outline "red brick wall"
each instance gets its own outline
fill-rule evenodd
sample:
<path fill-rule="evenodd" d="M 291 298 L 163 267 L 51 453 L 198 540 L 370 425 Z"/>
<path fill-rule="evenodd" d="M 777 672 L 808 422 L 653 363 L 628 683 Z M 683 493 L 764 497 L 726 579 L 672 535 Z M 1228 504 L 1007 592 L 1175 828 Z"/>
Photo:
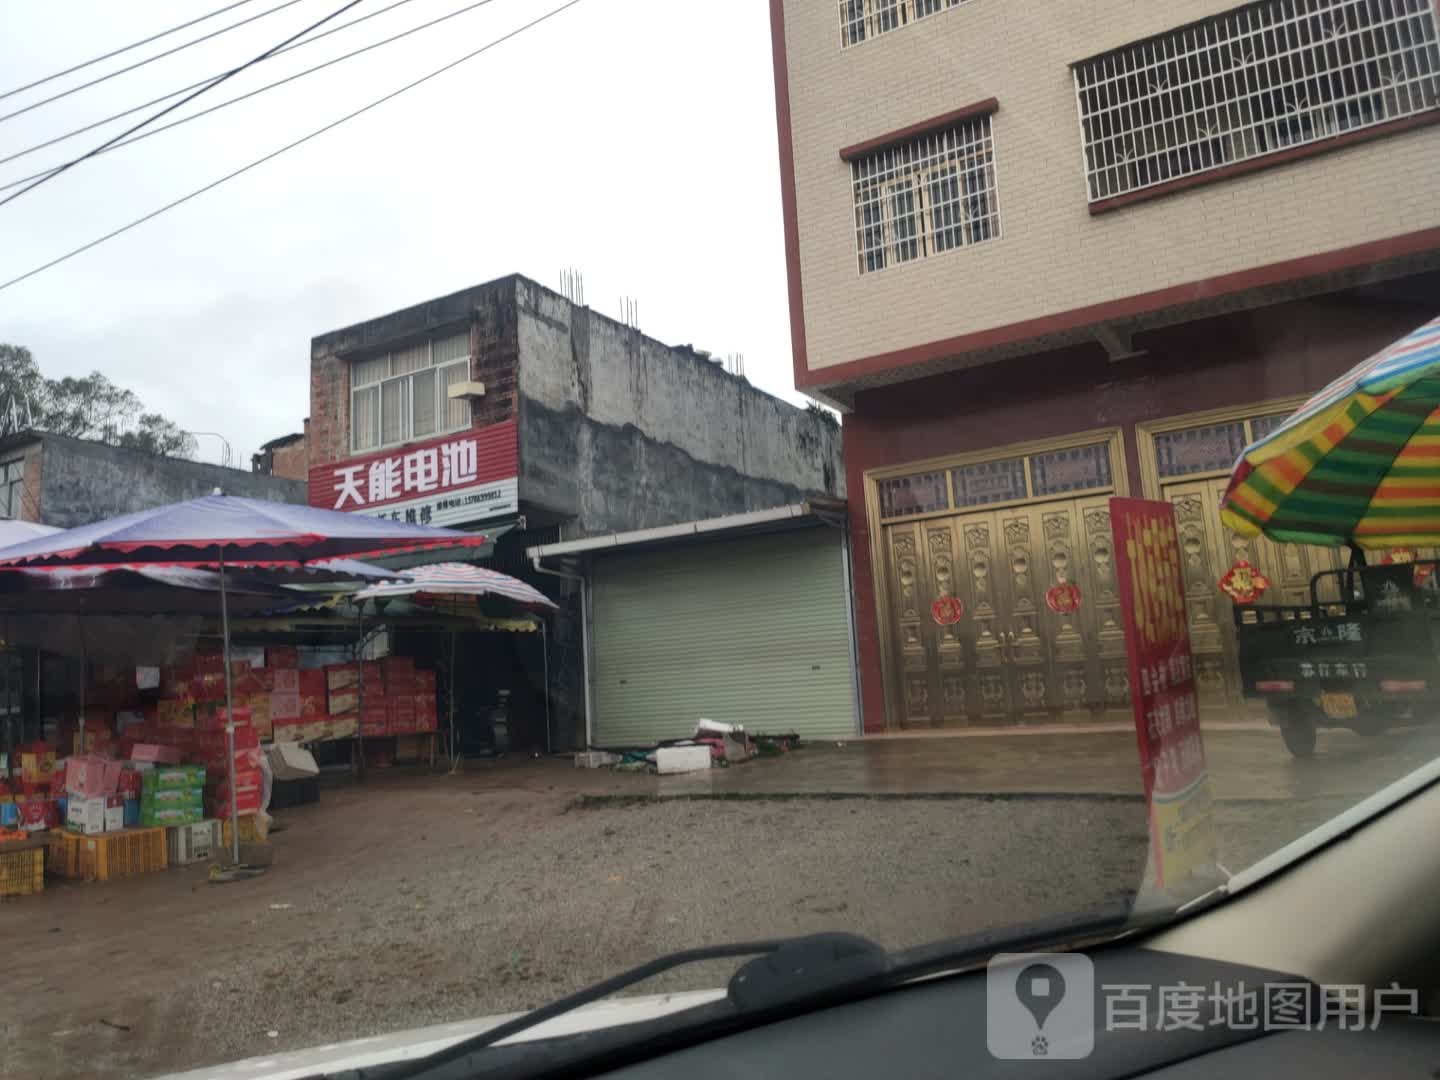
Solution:
<path fill-rule="evenodd" d="M 859 393 L 855 411 L 844 418 L 844 452 L 854 555 L 855 614 L 861 671 L 864 726 L 867 732 L 884 730 L 885 711 L 868 529 L 865 514 L 864 471 L 928 458 L 1053 437 L 1090 428 L 1123 427 L 1130 492 L 1139 496 L 1141 484 L 1135 426 L 1139 421 L 1315 391 L 1372 352 L 1424 322 L 1432 313 L 1335 297 L 1220 317 L 1140 336 L 1135 344 L 1150 351 L 1142 358 L 1111 364 L 1098 346 L 1077 347 Z"/>

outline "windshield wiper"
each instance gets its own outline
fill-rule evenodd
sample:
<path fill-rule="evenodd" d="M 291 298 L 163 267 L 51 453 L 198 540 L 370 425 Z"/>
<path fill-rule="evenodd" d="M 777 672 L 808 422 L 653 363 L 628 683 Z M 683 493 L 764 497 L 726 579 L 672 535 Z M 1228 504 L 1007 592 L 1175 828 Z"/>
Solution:
<path fill-rule="evenodd" d="M 1080 913 L 981 932 L 892 953 L 859 935 L 835 933 L 694 948 L 660 957 L 459 1042 L 427 1057 L 334 1074 L 352 1080 L 441 1080 L 483 1073 L 500 1077 L 525 1077 L 598 1059 L 616 1064 L 630 1047 L 643 1045 L 647 1054 L 658 1053 L 786 1015 L 840 1003 L 936 973 L 958 971 L 984 964 L 998 952 L 1084 947 L 1114 940 L 1162 922 L 1160 915 L 1136 918 L 1128 903 L 1117 901 Z M 730 977 L 725 998 L 647 1020 L 550 1039 L 495 1046 L 503 1040 L 666 971 L 696 962 L 754 956 Z"/>

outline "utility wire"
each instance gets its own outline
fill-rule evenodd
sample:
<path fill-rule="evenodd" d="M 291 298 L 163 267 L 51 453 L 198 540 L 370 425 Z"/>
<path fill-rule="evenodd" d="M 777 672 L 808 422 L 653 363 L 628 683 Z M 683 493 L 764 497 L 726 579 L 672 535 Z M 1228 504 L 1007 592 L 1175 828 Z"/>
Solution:
<path fill-rule="evenodd" d="M 443 66 L 251 162 L 183 196 L 22 274 L 0 283 L 0 290 L 4 290 L 129 231 L 309 141 L 427 82 L 502 43 L 578 4 L 582 0 L 568 0 L 563 4 Z"/>
<path fill-rule="evenodd" d="M 252 0 L 236 0 L 230 4 L 130 44 L 14 88 L 0 93 L 1 100 L 114 57 L 214 17 L 232 9 L 254 1 Z"/>
<path fill-rule="evenodd" d="M 108 146 L 101 153 L 119 149 L 222 109 L 369 51 L 391 43 L 485 5 L 494 0 L 476 0 L 466 6 L 406 30 L 247 92 L 207 108 Z M 53 169 L 45 169 L 0 185 L 0 193 L 50 173 Z M 1 159 L 1 165 L 31 151 L 27 150 Z M 307 43 L 315 38 L 303 40 L 291 49 Z M 55 142 L 70 136 L 61 136 L 49 142 Z M 30 148 L 38 149 L 49 143 Z M 410 0 L 398 0 L 403 4 Z M 108 121 L 101 121 L 92 127 Z"/>
<path fill-rule="evenodd" d="M 275 7 L 174 47 L 170 49 L 75 86 L 6 114 L 0 115 L 0 123 L 113 78 L 144 66 L 189 47 L 265 17 L 302 1 L 298 0 L 286 0 Z"/>
<path fill-rule="evenodd" d="M 1 165 L 107 124 L 211 82 L 225 73 L 221 72 L 150 100 L 0 158 Z M 270 59 L 300 48 L 382 15 L 413 0 L 395 0 L 391 4 L 345 23 L 301 40 L 275 52 Z M 15 186 L 41 174 L 37 173 L 1 186 L 0 191 Z"/>
<path fill-rule="evenodd" d="M 176 102 L 162 109 L 87 152 L 63 164 L 0 200 L 1 207 L 90 158 L 102 153 L 127 136 L 131 135 L 237 74 L 273 55 L 275 51 L 305 35 L 365 0 L 348 0 L 342 6 L 274 47 L 242 64 Z"/>

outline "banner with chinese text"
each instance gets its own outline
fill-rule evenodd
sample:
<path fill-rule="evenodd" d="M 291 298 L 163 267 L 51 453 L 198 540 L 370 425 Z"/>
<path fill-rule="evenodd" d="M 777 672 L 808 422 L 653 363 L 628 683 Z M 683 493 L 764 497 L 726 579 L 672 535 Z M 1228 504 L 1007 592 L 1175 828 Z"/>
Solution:
<path fill-rule="evenodd" d="M 1163 887 L 1198 873 L 1211 873 L 1216 858 L 1209 791 L 1189 635 L 1174 506 L 1167 502 L 1114 498 L 1109 501 L 1119 591 L 1127 649 L 1129 684 L 1150 824 L 1157 884 Z"/>
<path fill-rule="evenodd" d="M 452 527 L 518 512 L 518 451 L 516 423 L 511 421 L 482 428 L 467 430 L 361 457 L 312 468 L 309 475 L 309 503 L 313 506 L 427 525 Z"/>

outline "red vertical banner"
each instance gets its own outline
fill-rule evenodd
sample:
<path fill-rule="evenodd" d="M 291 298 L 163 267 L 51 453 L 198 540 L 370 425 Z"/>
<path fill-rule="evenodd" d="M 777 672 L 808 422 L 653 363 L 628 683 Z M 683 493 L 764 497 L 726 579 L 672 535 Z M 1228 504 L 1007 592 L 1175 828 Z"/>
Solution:
<path fill-rule="evenodd" d="M 1165 888 L 1187 877 L 1214 872 L 1215 852 L 1208 783 L 1188 629 L 1180 551 L 1174 507 L 1168 502 L 1112 498 L 1110 508 L 1117 577 L 1128 656 L 1128 676 L 1152 840 L 1156 883 Z"/>

